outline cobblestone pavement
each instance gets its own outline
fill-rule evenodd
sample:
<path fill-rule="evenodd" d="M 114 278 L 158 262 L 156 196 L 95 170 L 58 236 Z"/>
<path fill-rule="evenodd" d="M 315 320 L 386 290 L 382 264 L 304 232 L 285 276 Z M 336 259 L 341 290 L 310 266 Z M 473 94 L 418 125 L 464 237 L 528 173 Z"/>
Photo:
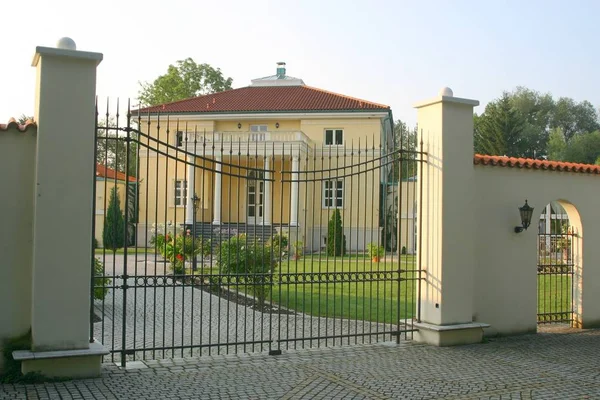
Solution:
<path fill-rule="evenodd" d="M 123 289 L 110 290 L 104 301 L 95 301 L 95 314 L 103 317 L 102 321 L 94 324 L 94 336 L 108 348 L 118 350 L 123 348 L 123 339 L 126 349 L 153 349 L 148 351 L 136 351 L 136 359 L 183 357 L 199 355 L 214 355 L 241 352 L 258 352 L 274 348 L 288 349 L 369 343 L 388 340 L 392 340 L 391 331 L 398 329 L 391 325 L 336 318 L 321 318 L 298 313 L 293 315 L 260 312 L 195 288 L 176 285 L 172 287 L 154 287 L 132 288 L 127 290 L 125 330 L 127 335 L 123 338 Z M 163 263 L 154 263 L 152 258 L 146 263 L 129 256 L 128 275 L 138 275 L 138 284 L 144 281 L 140 276 L 153 276 L 156 267 L 158 276 L 168 274 Z M 109 275 L 122 275 L 122 256 L 117 256 L 114 264 L 109 256 L 105 261 Z M 134 285 L 135 278 L 130 278 L 127 284 Z M 122 285 L 122 279 L 115 279 L 117 285 Z M 178 350 L 161 350 L 176 347 Z M 203 346 L 190 349 L 190 346 Z M 327 336 L 336 338 L 322 339 Z M 168 284 L 173 283 L 169 277 Z M 304 340 L 298 338 L 314 338 Z"/>
<path fill-rule="evenodd" d="M 349 347 L 312 349 L 285 352 L 278 357 L 264 354 L 211 356 L 184 359 L 158 360 L 130 364 L 130 369 L 122 370 L 114 364 L 104 364 L 102 378 L 33 385 L 0 385 L 0 399 L 43 399 L 66 398 L 93 399 L 394 399 L 600 399 L 600 329 L 563 333 L 553 330 L 546 333 L 487 340 L 484 344 L 443 348 L 407 343 L 400 344 L 384 343 Z"/>

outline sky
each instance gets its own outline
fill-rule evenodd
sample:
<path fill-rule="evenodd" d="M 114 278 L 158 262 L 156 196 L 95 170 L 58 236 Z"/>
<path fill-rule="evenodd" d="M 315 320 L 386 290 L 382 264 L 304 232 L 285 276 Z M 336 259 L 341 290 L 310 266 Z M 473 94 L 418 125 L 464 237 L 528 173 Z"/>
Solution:
<path fill-rule="evenodd" d="M 194 0 L 46 1 L 21 0 L 3 3 L 2 17 L 0 85 L 0 123 L 23 114 L 32 115 L 34 107 L 35 70 L 31 65 L 36 46 L 54 47 L 59 38 L 67 36 L 75 40 L 78 49 L 103 53 L 104 59 L 98 68 L 97 93 L 100 99 L 131 99 L 134 105 L 141 82 L 150 81 L 166 72 L 168 65 L 187 57 L 220 69 L 226 77 L 232 77 L 234 88 L 250 85 L 250 79 L 274 74 L 277 61 L 286 61 L 288 75 L 301 78 L 308 85 L 391 106 L 395 119 L 401 119 L 413 126 L 416 121 L 415 103 L 433 97 L 445 86 L 452 88 L 455 96 L 479 100 L 482 104 L 474 110 L 480 114 L 487 103 L 520 85 L 558 97 L 570 97 L 578 101 L 588 100 L 596 107 L 600 107 L 600 82 L 598 75 L 600 56 L 597 24 L 600 13 L 600 0 L 484 0 L 474 1 L 448 0 L 344 1 L 225 0 L 217 1 Z"/>

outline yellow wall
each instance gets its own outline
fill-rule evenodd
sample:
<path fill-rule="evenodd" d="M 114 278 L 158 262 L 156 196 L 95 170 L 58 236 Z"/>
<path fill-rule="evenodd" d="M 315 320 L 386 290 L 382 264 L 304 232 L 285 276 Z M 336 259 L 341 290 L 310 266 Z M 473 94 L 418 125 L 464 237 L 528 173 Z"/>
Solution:
<path fill-rule="evenodd" d="M 254 120 L 250 121 L 246 120 L 236 121 L 215 121 L 215 131 L 232 132 L 246 132 L 250 131 L 250 125 L 268 125 L 268 131 L 274 132 L 281 131 L 295 131 L 301 129 L 301 125 L 299 120 L 284 120 L 266 119 L 264 120 Z M 279 129 L 274 125 L 279 122 Z M 242 124 L 241 128 L 238 128 L 238 123 Z"/>
<path fill-rule="evenodd" d="M 360 119 L 306 119 L 300 121 L 300 128 L 318 147 L 324 145 L 325 129 L 344 129 L 344 141 L 347 148 L 350 148 L 353 143 L 356 149 L 360 141 L 361 148 L 365 148 L 365 145 L 378 147 L 380 142 L 380 137 L 381 123 L 379 118 L 364 118 Z"/>
<path fill-rule="evenodd" d="M 181 156 L 179 161 L 169 158 L 167 163 L 167 157 L 152 155 L 150 157 L 141 156 L 139 174 L 140 182 L 139 197 L 140 201 L 139 218 L 140 223 L 164 223 L 171 222 L 180 224 L 185 221 L 185 206 L 175 206 L 175 179 L 187 180 L 187 167 Z M 214 164 L 209 161 L 199 161 L 195 173 L 195 192 L 201 200 L 197 215 L 197 222 L 211 222 L 213 175 Z"/>
<path fill-rule="evenodd" d="M 149 131 L 151 137 L 158 138 L 162 142 L 167 142 L 173 146 L 176 142 L 176 131 L 182 131 L 191 133 L 196 132 L 200 134 L 199 139 L 204 133 L 209 141 L 213 132 L 236 132 L 243 133 L 250 132 L 250 125 L 268 125 L 268 131 L 273 133 L 295 131 L 301 131 L 318 147 L 322 147 L 324 142 L 325 129 L 344 129 L 344 143 L 349 149 L 353 143 L 356 149 L 360 143 L 361 148 L 374 146 L 378 147 L 380 143 L 381 119 L 376 117 L 337 119 L 316 119 L 312 118 L 296 119 L 282 119 L 275 117 L 271 119 L 251 120 L 212 120 L 206 121 L 186 120 L 185 116 L 178 119 L 174 118 L 167 122 L 164 116 L 160 123 L 151 120 L 149 129 L 146 122 L 142 120 L 141 129 L 145 132 Z M 150 140 L 150 146 L 155 148 L 156 142 Z M 142 143 L 148 143 L 148 139 L 142 138 Z M 279 122 L 279 129 L 274 125 Z M 200 144 L 197 151 L 201 152 Z M 242 125 L 238 129 L 238 123 Z"/>

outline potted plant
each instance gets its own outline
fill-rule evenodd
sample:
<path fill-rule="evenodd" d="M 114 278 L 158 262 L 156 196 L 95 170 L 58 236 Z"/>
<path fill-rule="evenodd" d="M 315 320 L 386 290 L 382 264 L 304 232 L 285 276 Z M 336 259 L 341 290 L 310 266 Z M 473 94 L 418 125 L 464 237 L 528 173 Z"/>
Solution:
<path fill-rule="evenodd" d="M 303 242 L 301 241 L 296 241 L 293 246 L 294 248 L 293 260 L 297 260 L 301 258 L 303 254 Z"/>
<path fill-rule="evenodd" d="M 369 243 L 367 247 L 368 247 L 369 256 L 370 256 L 373 262 L 379 262 L 384 253 L 384 249 L 383 246 L 379 246 L 374 243 Z"/>

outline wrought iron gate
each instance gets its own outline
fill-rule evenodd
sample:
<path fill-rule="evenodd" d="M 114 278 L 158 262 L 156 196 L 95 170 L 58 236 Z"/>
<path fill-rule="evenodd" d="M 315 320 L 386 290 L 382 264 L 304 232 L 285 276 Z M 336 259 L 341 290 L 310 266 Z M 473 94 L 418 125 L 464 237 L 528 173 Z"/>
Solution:
<path fill-rule="evenodd" d="M 286 349 L 346 345 L 411 338 L 413 330 L 412 319 L 417 316 L 416 292 L 421 274 L 417 264 L 415 250 L 421 247 L 416 227 L 420 218 L 416 206 L 421 192 L 417 175 L 425 154 L 412 135 L 398 140 L 396 146 L 380 142 L 378 137 L 362 138 L 342 146 L 317 146 L 301 132 L 269 132 L 261 137 L 228 132 L 205 132 L 161 115 L 111 116 L 108 111 L 97 122 L 97 159 L 105 177 L 96 176 L 95 230 L 100 238 L 96 252 L 97 265 L 93 282 L 90 336 L 99 339 L 123 365 L 130 360 L 260 351 L 275 355 Z M 262 204 L 260 223 L 249 224 L 248 203 Z M 258 181 L 262 190 L 247 190 Z"/>
<path fill-rule="evenodd" d="M 540 225 L 538 236 L 538 258 L 537 275 L 538 283 L 537 287 L 538 303 L 538 324 L 566 323 L 571 324 L 574 319 L 573 307 L 574 303 L 574 293 L 576 258 L 575 250 L 578 246 L 579 237 L 577 231 L 569 224 L 568 219 L 551 219 Z"/>

